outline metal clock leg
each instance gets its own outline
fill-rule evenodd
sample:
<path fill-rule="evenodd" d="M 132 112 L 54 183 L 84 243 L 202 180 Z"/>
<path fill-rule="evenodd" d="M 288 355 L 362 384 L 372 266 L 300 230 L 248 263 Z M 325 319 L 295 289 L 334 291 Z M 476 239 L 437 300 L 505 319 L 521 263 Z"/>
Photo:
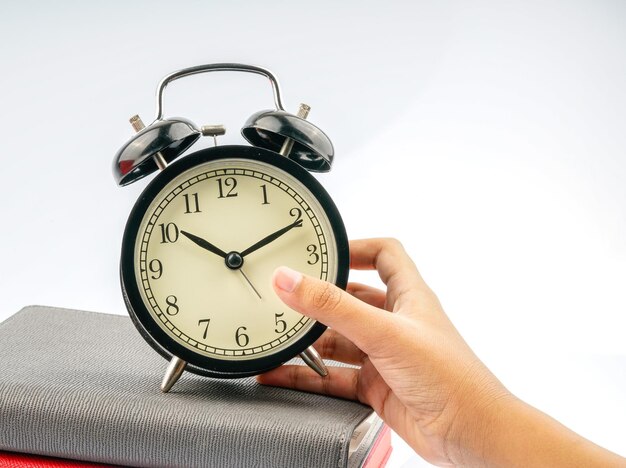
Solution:
<path fill-rule="evenodd" d="M 165 393 L 169 392 L 169 391 L 181 376 L 188 362 L 182 360 L 177 357 L 173 356 L 169 364 L 162 382 L 161 385 L 161 391 Z"/>
<path fill-rule="evenodd" d="M 304 362 L 312 369 L 321 376 L 324 377 L 328 375 L 328 370 L 318 352 L 311 346 L 304 350 L 300 355 Z"/>

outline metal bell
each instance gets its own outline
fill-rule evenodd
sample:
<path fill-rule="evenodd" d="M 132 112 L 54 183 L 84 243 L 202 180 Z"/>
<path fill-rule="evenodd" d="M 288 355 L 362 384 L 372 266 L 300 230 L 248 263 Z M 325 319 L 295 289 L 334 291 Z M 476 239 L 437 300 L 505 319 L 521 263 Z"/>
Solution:
<path fill-rule="evenodd" d="M 113 174 L 118 185 L 125 186 L 150 174 L 158 169 L 157 159 L 161 159 L 168 163 L 174 160 L 193 144 L 202 134 L 195 124 L 185 118 L 169 118 L 167 119 L 158 119 L 148 126 L 142 129 L 119 150 L 114 159 Z"/>
<path fill-rule="evenodd" d="M 282 110 L 265 110 L 253 114 L 247 121 L 241 131 L 244 138 L 253 145 L 279 152 L 287 139 L 293 140 L 293 146 L 288 153 L 288 157 L 310 171 L 319 172 L 328 172 L 331 168 L 334 155 L 333 145 L 327 135 L 317 127 L 305 119 Z"/>
<path fill-rule="evenodd" d="M 163 93 L 168 84 L 178 79 L 196 74 L 215 71 L 234 71 L 258 74 L 270 79 L 276 109 L 258 112 L 249 118 L 242 130 L 242 136 L 252 144 L 275 151 L 295 161 L 308 170 L 318 172 L 326 172 L 330 170 L 334 156 L 334 150 L 331 142 L 325 133 L 305 119 L 309 109 L 307 105 L 302 105 L 298 115 L 289 114 L 283 108 L 278 81 L 270 71 L 256 66 L 233 63 L 217 63 L 191 67 L 176 71 L 163 78 L 157 88 L 155 121 L 146 128 L 137 115 L 130 122 L 138 133 L 125 144 L 115 156 L 113 171 L 116 182 L 121 186 L 127 185 L 165 167 L 190 147 L 202 134 L 214 137 L 224 133 L 221 126 L 210 126 L 202 131 L 186 118 L 163 118 Z"/>

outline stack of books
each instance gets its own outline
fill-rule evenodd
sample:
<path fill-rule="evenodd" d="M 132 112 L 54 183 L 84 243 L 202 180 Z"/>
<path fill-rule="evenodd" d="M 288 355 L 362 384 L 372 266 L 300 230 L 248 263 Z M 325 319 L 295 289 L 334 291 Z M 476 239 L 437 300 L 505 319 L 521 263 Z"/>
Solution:
<path fill-rule="evenodd" d="M 127 317 L 31 305 L 0 324 L 0 466 L 31 467 L 83 467 L 104 465 L 182 467 L 356 467 L 378 468 L 384 466 L 391 452 L 390 431 L 369 407 L 350 401 L 290 390 L 261 386 L 252 378 L 228 380 L 211 379 L 186 372 L 170 393 L 160 393 L 159 385 L 167 363 L 144 342 Z"/>

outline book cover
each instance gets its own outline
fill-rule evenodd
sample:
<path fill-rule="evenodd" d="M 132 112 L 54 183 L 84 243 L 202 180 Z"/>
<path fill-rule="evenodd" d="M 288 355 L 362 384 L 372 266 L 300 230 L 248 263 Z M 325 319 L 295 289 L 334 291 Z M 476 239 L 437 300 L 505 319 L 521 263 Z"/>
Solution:
<path fill-rule="evenodd" d="M 373 415 L 370 408 L 359 403 L 284 389 L 260 386 L 253 379 L 217 380 L 186 373 L 169 394 L 160 393 L 159 386 L 167 362 L 141 340 L 128 317 L 31 305 L 0 324 L 0 422 L 0 450 L 107 464 L 138 466 L 273 466 L 362 467 L 384 425 L 375 417 L 360 444 L 351 453 L 350 442 L 356 428 Z"/>

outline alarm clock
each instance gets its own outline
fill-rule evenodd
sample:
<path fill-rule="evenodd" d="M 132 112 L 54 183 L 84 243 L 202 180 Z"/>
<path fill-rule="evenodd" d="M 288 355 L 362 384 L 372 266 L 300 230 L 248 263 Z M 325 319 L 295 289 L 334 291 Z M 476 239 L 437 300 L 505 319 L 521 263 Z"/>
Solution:
<path fill-rule="evenodd" d="M 156 118 L 146 127 L 137 115 L 130 120 L 137 133 L 115 154 L 113 171 L 116 182 L 122 187 L 160 170 L 139 197 L 130 214 L 123 235 L 120 266 L 121 289 L 131 320 L 145 340 L 169 362 L 160 390 L 168 392 L 185 370 L 208 377 L 237 378 L 263 373 L 299 355 L 317 373 L 324 376 L 328 370 L 312 345 L 327 327 L 287 307 L 274 292 L 270 281 L 274 270 L 282 265 L 346 288 L 349 268 L 348 240 L 340 214 L 328 193 L 310 173 L 330 171 L 334 156 L 333 146 L 326 134 L 306 119 L 310 108 L 303 104 L 296 115 L 284 111 L 279 84 L 270 70 L 245 64 L 221 63 L 186 68 L 167 75 L 158 85 Z M 251 145 L 217 145 L 217 137 L 226 131 L 221 124 L 199 127 L 187 119 L 163 117 L 163 93 L 168 83 L 187 76 L 215 71 L 246 72 L 266 76 L 272 87 L 275 109 L 259 111 L 249 118 L 240 133 Z M 180 157 L 202 136 L 213 137 L 214 146 Z"/>

